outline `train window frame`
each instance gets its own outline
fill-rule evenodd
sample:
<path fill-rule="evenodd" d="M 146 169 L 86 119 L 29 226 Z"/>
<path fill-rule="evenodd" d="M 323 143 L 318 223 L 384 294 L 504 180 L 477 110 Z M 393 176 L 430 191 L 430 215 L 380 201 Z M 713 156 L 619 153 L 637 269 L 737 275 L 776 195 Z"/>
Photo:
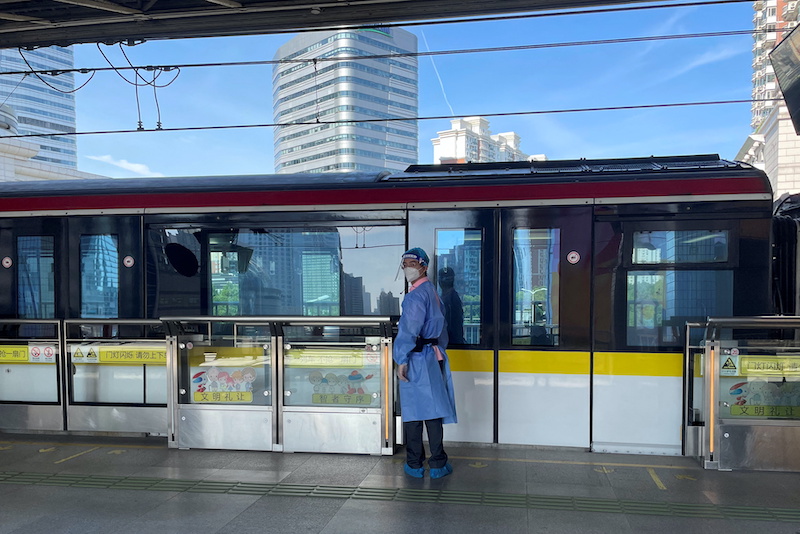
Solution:
<path fill-rule="evenodd" d="M 659 270 L 663 269 L 688 270 L 702 270 L 735 269 L 739 264 L 739 235 L 737 221 L 727 220 L 721 221 L 717 220 L 709 221 L 699 219 L 690 221 L 627 221 L 620 223 L 623 237 L 621 266 L 625 269 L 644 270 Z M 637 234 L 661 231 L 704 231 L 727 231 L 727 260 L 723 261 L 649 262 L 634 262 L 634 241 Z"/>
<path fill-rule="evenodd" d="M 654 321 L 653 333 L 655 341 L 651 343 L 631 343 L 631 329 L 637 326 L 630 324 L 631 305 L 636 308 L 638 300 L 629 301 L 630 277 L 635 275 L 658 276 L 670 276 L 671 272 L 678 276 L 684 276 L 677 273 L 706 272 L 717 272 L 721 274 L 720 282 L 725 282 L 730 275 L 731 295 L 735 284 L 735 273 L 739 265 L 739 231 L 738 220 L 711 220 L 699 218 L 686 221 L 655 220 L 645 221 L 625 221 L 620 223 L 623 237 L 621 267 L 619 273 L 619 279 L 625 289 L 624 294 L 620 296 L 624 301 L 621 312 L 615 311 L 615 316 L 619 322 L 624 346 L 630 349 L 667 350 L 680 348 L 683 344 L 683 330 L 679 328 L 677 334 L 665 337 L 665 331 L 675 326 L 668 324 L 682 317 L 674 314 L 662 322 Z M 646 262 L 634 262 L 634 241 L 638 235 L 644 232 L 669 231 L 702 231 L 727 231 L 727 257 L 726 261 Z"/>
<path fill-rule="evenodd" d="M 561 325 L 561 308 L 563 304 L 561 300 L 562 283 L 561 279 L 563 266 L 562 262 L 563 228 L 558 225 L 530 225 L 518 226 L 514 225 L 510 228 L 511 248 L 512 259 L 511 272 L 512 281 L 510 286 L 511 292 L 509 302 L 511 314 L 510 318 L 511 332 L 510 345 L 515 348 L 528 347 L 540 347 L 557 348 L 562 345 L 560 329 Z M 528 322 L 524 318 L 524 309 L 520 310 L 523 316 L 518 324 L 515 320 L 518 302 L 515 290 L 517 277 L 516 244 L 517 231 L 523 231 L 548 232 L 548 239 L 555 242 L 549 244 L 551 269 L 553 260 L 556 261 L 555 270 L 550 270 L 550 274 L 556 274 L 555 290 L 551 285 L 547 286 L 547 292 L 548 296 L 544 307 L 545 315 L 551 322 L 544 318 L 542 323 L 535 318 L 535 304 L 534 293 L 539 290 L 521 290 L 530 292 L 532 306 Z M 526 336 L 515 337 L 514 330 L 519 327 L 524 328 L 528 324 L 531 328 L 529 343 L 522 342 Z M 535 326 L 539 326 L 538 333 L 534 334 Z M 538 338 L 536 343 L 534 337 Z"/>
<path fill-rule="evenodd" d="M 485 298 L 484 293 L 484 282 L 485 270 L 483 266 L 484 259 L 485 229 L 480 227 L 464 227 L 447 226 L 434 228 L 434 263 L 431 272 L 437 292 L 444 303 L 446 319 L 452 311 L 449 307 L 451 303 L 460 307 L 462 329 L 461 340 L 449 333 L 448 346 L 454 345 L 472 348 L 479 346 L 482 342 L 484 320 L 482 306 Z M 450 254 L 443 253 L 442 242 L 442 232 L 463 232 L 464 236 L 463 242 L 460 246 L 466 247 L 466 241 L 478 241 L 479 245 L 478 250 L 477 302 L 465 300 L 469 295 L 466 290 L 466 282 L 465 269 L 460 273 L 461 279 L 459 284 L 458 277 L 458 269 L 454 270 L 447 260 Z M 464 324 L 467 317 L 463 310 L 469 305 L 469 316 L 471 320 L 477 307 L 477 325 L 468 323 L 472 326 L 477 326 L 477 339 L 475 339 L 475 329 L 468 329 Z M 456 277 L 447 287 L 443 283 L 442 276 Z M 450 268 L 450 273 L 446 273 L 441 270 Z"/>

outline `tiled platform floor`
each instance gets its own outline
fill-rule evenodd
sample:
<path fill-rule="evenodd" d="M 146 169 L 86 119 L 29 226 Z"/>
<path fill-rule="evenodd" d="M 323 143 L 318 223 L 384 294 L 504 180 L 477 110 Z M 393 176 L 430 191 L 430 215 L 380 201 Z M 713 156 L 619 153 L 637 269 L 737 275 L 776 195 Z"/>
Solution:
<path fill-rule="evenodd" d="M 167 449 L 164 439 L 152 439 L 0 434 L 0 534 L 75 533 L 151 534 L 168 533 L 204 534 L 219 533 L 411 533 L 415 534 L 552 532 L 559 533 L 729 533 L 733 532 L 800 533 L 800 474 L 790 473 L 706 471 L 690 458 L 599 454 L 571 449 L 543 449 L 527 447 L 447 445 L 455 473 L 440 480 L 408 478 L 402 471 L 404 450 L 391 457 Z"/>

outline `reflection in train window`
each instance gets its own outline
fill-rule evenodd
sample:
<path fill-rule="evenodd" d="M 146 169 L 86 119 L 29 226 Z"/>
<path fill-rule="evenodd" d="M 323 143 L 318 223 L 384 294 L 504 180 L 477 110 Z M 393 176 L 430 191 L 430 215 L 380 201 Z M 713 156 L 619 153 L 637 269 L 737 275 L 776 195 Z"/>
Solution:
<path fill-rule="evenodd" d="M 372 315 L 399 315 L 399 295 L 403 289 L 402 280 L 395 280 L 397 262 L 404 249 L 404 230 L 398 226 L 348 227 L 321 226 L 297 228 L 265 228 L 241 229 L 231 232 L 209 234 L 211 307 L 213 316 L 305 315 L 310 316 Z"/>
<path fill-rule="evenodd" d="M 682 341 L 683 330 L 687 321 L 705 320 L 708 316 L 731 316 L 733 311 L 733 272 L 729 270 L 702 270 L 664 271 L 629 271 L 627 277 L 627 345 L 632 346 L 654 347 L 679 345 Z"/>
<path fill-rule="evenodd" d="M 55 283 L 54 260 L 54 236 L 19 236 L 17 240 L 18 275 L 17 290 L 17 309 L 19 318 L 34 319 L 55 318 Z"/>
<path fill-rule="evenodd" d="M 470 344 L 480 344 L 481 306 L 481 269 L 482 231 L 478 229 L 453 229 L 441 230 L 437 229 L 436 234 L 435 263 L 436 271 L 434 279 L 438 287 L 444 305 L 449 337 L 449 345 Z"/>
<path fill-rule="evenodd" d="M 728 261 L 728 230 L 661 230 L 635 232 L 633 239 L 633 255 L 632 260 L 634 264 L 672 264 L 695 263 L 723 263 Z"/>
<path fill-rule="evenodd" d="M 518 345 L 558 345 L 559 287 L 560 229 L 542 229 L 516 228 L 513 234 L 514 288 L 514 297 L 512 343 Z"/>
<path fill-rule="evenodd" d="M 101 318 L 118 317 L 119 309 L 119 268 L 118 237 L 114 235 L 81 235 L 80 242 L 81 288 L 81 318 Z"/>

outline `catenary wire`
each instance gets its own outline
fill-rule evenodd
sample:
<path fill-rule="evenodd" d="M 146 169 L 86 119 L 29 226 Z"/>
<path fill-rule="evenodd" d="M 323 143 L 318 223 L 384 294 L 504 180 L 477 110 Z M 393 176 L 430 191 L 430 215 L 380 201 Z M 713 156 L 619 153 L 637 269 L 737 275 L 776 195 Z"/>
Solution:
<path fill-rule="evenodd" d="M 138 66 L 120 67 L 112 65 L 108 58 L 103 54 L 111 67 L 80 68 L 53 70 L 2 71 L 0 75 L 43 74 L 56 75 L 64 73 L 79 73 L 115 71 L 127 82 L 132 85 L 136 83 L 122 76 L 119 71 L 130 70 L 156 70 L 169 71 L 174 69 L 193 68 L 258 66 L 264 66 L 281 64 L 331 62 L 351 60 L 363 60 L 467 54 L 505 52 L 582 46 L 590 46 L 687 39 L 725 37 L 743 35 L 754 35 L 760 33 L 779 33 L 790 30 L 777 28 L 773 30 L 731 30 L 727 31 L 620 38 L 582 41 L 574 41 L 491 47 L 384 54 L 341 56 L 322 58 L 241 61 Z M 175 79 L 161 87 L 165 87 L 174 82 Z"/>
<path fill-rule="evenodd" d="M 456 116 L 451 115 L 386 118 L 370 119 L 346 119 L 333 121 L 247 124 L 164 128 L 158 129 L 87 131 L 83 132 L 7 135 L 2 138 L 22 138 L 118 134 L 133 133 L 141 131 L 150 132 L 172 132 L 222 130 L 314 125 L 325 124 L 350 124 L 388 122 L 440 120 L 450 120 L 468 116 L 494 117 L 521 116 L 610 111 L 618 111 L 715 105 L 750 104 L 757 102 L 767 102 L 776 100 L 772 99 L 751 99 L 687 102 L 618 106 L 521 111 L 509 112 L 460 114 Z"/>

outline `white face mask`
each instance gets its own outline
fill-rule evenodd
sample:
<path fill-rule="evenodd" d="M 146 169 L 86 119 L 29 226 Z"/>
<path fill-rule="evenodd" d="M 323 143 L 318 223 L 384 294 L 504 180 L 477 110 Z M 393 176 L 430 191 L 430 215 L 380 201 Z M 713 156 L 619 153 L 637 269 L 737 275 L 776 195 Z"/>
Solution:
<path fill-rule="evenodd" d="M 404 267 L 403 270 L 405 277 L 410 284 L 414 282 L 421 277 L 421 273 L 417 268 L 411 267 Z"/>

